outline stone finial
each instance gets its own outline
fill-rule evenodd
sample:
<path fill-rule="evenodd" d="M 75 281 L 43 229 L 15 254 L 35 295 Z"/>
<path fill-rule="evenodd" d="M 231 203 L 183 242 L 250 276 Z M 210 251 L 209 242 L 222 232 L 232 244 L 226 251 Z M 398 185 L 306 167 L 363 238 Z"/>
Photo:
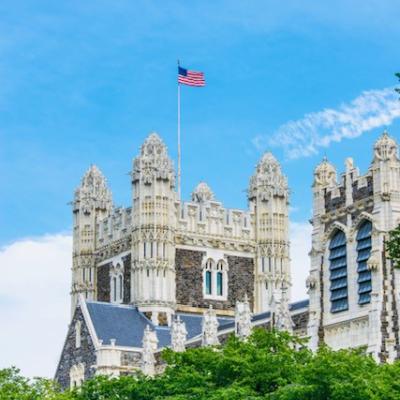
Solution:
<path fill-rule="evenodd" d="M 247 293 L 246 294 L 243 302 L 236 301 L 235 314 L 235 318 L 236 334 L 240 339 L 245 340 L 250 336 L 252 328 L 251 321 L 251 313 Z"/>
<path fill-rule="evenodd" d="M 184 322 L 180 320 L 180 319 L 179 315 L 177 318 L 173 320 L 171 327 L 171 344 L 172 350 L 176 351 L 177 352 L 181 352 L 185 351 L 185 345 L 187 338 L 187 333 L 186 326 Z"/>
<path fill-rule="evenodd" d="M 287 294 L 287 290 L 283 288 L 282 292 L 282 296 L 279 302 L 275 302 L 273 312 L 273 322 L 274 326 L 277 330 L 284 331 L 292 332 L 294 325 L 290 314 Z"/>
<path fill-rule="evenodd" d="M 156 331 L 152 331 L 148 324 L 144 331 L 142 343 L 143 350 L 142 351 L 142 358 L 141 367 L 142 371 L 145 375 L 152 376 L 155 374 L 155 366 L 156 362 L 154 354 L 157 349 L 158 344 L 158 340 L 157 336 Z"/>
<path fill-rule="evenodd" d="M 389 136 L 388 132 L 385 130 L 381 136 L 376 142 L 374 146 L 374 161 L 383 161 L 394 160 L 398 159 L 397 150 L 397 143 L 393 138 Z"/>
<path fill-rule="evenodd" d="M 172 188 L 175 184 L 175 174 L 172 161 L 168 155 L 167 148 L 157 133 L 153 132 L 146 139 L 141 148 L 141 152 L 139 156 L 135 158 L 132 173 L 132 182 L 135 183 L 141 180 L 146 185 L 151 185 L 156 180 L 169 181 Z"/>
<path fill-rule="evenodd" d="M 81 209 L 84 213 L 88 214 L 92 211 L 97 209 L 104 210 L 110 210 L 112 207 L 112 195 L 110 190 L 108 189 L 106 179 L 99 169 L 96 165 L 91 165 L 83 177 L 80 186 L 76 189 L 74 199 L 74 209 Z"/>
<path fill-rule="evenodd" d="M 324 157 L 323 161 L 317 166 L 314 172 L 314 182 L 313 186 L 316 187 L 318 186 L 322 188 L 325 187 L 330 187 L 336 185 L 336 170 L 334 166 L 330 163 L 328 161 L 326 157 Z"/>
<path fill-rule="evenodd" d="M 202 333 L 203 335 L 202 344 L 206 346 L 211 346 L 219 344 L 218 333 L 218 328 L 219 324 L 217 319 L 215 311 L 210 304 L 208 311 L 207 309 L 204 313 L 202 323 Z"/>
<path fill-rule="evenodd" d="M 192 200 L 193 202 L 202 203 L 207 201 L 214 200 L 214 195 L 212 191 L 208 185 L 204 182 L 200 182 L 196 187 L 192 193 Z"/>
<path fill-rule="evenodd" d="M 273 196 L 278 196 L 288 198 L 289 196 L 289 190 L 286 176 L 282 173 L 280 164 L 271 152 L 266 152 L 257 165 L 255 173 L 250 179 L 248 194 L 249 200 L 254 200 L 257 196 L 258 193 L 261 200 L 267 200 Z"/>

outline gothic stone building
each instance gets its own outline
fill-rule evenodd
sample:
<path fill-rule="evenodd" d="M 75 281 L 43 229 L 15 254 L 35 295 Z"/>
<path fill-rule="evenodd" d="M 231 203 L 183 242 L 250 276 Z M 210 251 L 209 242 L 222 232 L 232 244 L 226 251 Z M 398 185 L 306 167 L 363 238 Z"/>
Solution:
<path fill-rule="evenodd" d="M 175 172 L 166 147 L 158 135 L 153 133 L 146 140 L 132 166 L 132 207 L 115 209 L 105 178 L 95 165 L 88 170 L 75 194 L 73 205 L 74 228 L 71 300 L 71 321 L 56 373 L 56 380 L 64 387 L 75 386 L 95 374 L 132 374 L 139 370 L 151 375 L 163 369 L 160 352 L 165 346 L 181 352 L 188 347 L 219 344 L 232 332 L 244 339 L 254 326 L 274 327 L 310 337 L 310 347 L 314 349 L 323 342 L 334 348 L 363 346 L 379 360 L 392 360 L 397 357 L 399 349 L 398 324 L 398 273 L 385 257 L 384 242 L 389 230 L 398 224 L 400 209 L 400 167 L 396 143 L 385 133 L 376 143 L 371 167 L 365 176 L 361 177 L 349 158 L 346 162 L 346 171 L 338 184 L 334 167 L 325 160 L 316 168 L 313 188 L 314 206 L 310 275 L 307 279 L 310 300 L 289 304 L 291 280 L 289 252 L 288 214 L 289 194 L 287 180 L 272 153 L 264 154 L 249 182 L 247 210 L 225 209 L 205 183 L 200 183 L 195 189 L 189 202 L 180 201 L 175 190 Z"/>

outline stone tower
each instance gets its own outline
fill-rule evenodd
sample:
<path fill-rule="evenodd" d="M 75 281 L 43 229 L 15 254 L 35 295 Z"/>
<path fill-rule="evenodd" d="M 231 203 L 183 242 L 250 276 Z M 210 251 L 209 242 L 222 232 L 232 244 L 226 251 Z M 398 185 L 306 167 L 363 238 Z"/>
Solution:
<path fill-rule="evenodd" d="M 156 133 L 151 133 L 142 146 L 140 155 L 134 160 L 132 175 L 132 206 L 133 211 L 132 242 L 132 274 L 131 297 L 133 304 L 150 317 L 155 324 L 170 324 L 172 315 L 175 309 L 175 247 L 174 243 L 175 227 L 175 203 L 176 199 L 175 184 L 175 174 L 172 162 L 167 153 L 167 148 L 160 138 Z"/>
<path fill-rule="evenodd" d="M 103 219 L 110 215 L 113 206 L 111 193 L 107 186 L 105 177 L 96 166 L 92 165 L 82 178 L 81 185 L 76 189 L 73 204 L 73 257 L 72 276 L 71 301 L 72 313 L 77 303 L 79 294 L 83 294 L 87 299 L 96 300 L 96 282 L 95 261 L 94 257 L 96 237 L 96 224 Z"/>
<path fill-rule="evenodd" d="M 264 154 L 256 168 L 255 174 L 251 177 L 248 194 L 250 209 L 254 214 L 254 223 L 256 247 L 255 261 L 255 297 L 254 312 L 272 311 L 273 305 L 281 301 L 283 293 L 289 289 L 290 285 L 289 233 L 288 209 L 289 205 L 289 191 L 286 177 L 282 173 L 280 165 L 274 156 L 269 152 Z"/>

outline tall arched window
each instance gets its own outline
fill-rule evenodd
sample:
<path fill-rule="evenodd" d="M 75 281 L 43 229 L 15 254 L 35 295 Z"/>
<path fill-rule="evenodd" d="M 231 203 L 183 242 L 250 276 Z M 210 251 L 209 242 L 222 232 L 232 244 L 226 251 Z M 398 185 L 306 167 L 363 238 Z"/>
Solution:
<path fill-rule="evenodd" d="M 329 259 L 330 281 L 330 290 L 331 312 L 333 313 L 348 310 L 348 294 L 347 271 L 346 237 L 343 231 L 337 231 L 330 241 L 329 248 Z"/>
<path fill-rule="evenodd" d="M 212 293 L 212 270 L 213 264 L 212 260 L 207 260 L 205 270 L 205 277 L 204 281 L 205 285 L 205 294 L 207 295 L 211 295 Z"/>
<path fill-rule="evenodd" d="M 216 286 L 216 292 L 217 296 L 223 296 L 224 289 L 223 274 L 224 267 L 222 261 L 219 261 L 217 265 Z"/>
<path fill-rule="evenodd" d="M 357 264 L 358 280 L 357 278 L 358 286 L 358 304 L 366 304 L 370 302 L 371 298 L 372 285 L 371 276 L 371 272 L 368 270 L 367 263 L 371 253 L 371 239 L 372 223 L 369 221 L 364 221 L 360 227 L 356 236 L 357 244 L 356 251 L 357 249 Z"/>
<path fill-rule="evenodd" d="M 116 303 L 122 303 L 123 301 L 123 266 L 119 263 L 117 263 L 116 266 L 113 266 L 110 271 L 110 294 L 111 302 Z"/>

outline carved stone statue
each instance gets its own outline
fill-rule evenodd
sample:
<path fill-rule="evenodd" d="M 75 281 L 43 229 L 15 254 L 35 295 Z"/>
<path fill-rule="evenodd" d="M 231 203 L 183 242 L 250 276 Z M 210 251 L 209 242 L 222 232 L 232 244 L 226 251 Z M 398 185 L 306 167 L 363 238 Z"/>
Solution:
<path fill-rule="evenodd" d="M 218 328 L 219 324 L 217 319 L 215 309 L 214 311 L 211 305 L 210 305 L 209 309 L 204 312 L 202 324 L 202 329 L 203 337 L 202 344 L 206 346 L 219 345 L 218 332 Z"/>
<path fill-rule="evenodd" d="M 252 328 L 251 321 L 251 314 L 249 302 L 246 294 L 243 302 L 236 301 L 235 314 L 235 318 L 236 334 L 240 339 L 245 340 L 250 336 Z"/>
<path fill-rule="evenodd" d="M 145 375 L 152 376 L 155 374 L 155 365 L 156 361 L 154 355 L 155 351 L 157 350 L 158 340 L 156 332 L 150 329 L 149 325 L 147 325 L 144 332 L 142 344 L 143 349 L 142 358 L 142 371 Z"/>
<path fill-rule="evenodd" d="M 185 351 L 185 345 L 187 338 L 187 332 L 186 327 L 184 322 L 180 320 L 180 319 L 179 315 L 177 318 L 173 320 L 171 328 L 171 344 L 172 350 L 176 351 L 177 352 L 181 352 Z"/>
<path fill-rule="evenodd" d="M 208 185 L 204 182 L 200 182 L 196 187 L 192 194 L 192 201 L 196 202 L 201 203 L 212 200 L 214 200 L 214 195 L 212 191 Z"/>
<path fill-rule="evenodd" d="M 289 305 L 287 295 L 287 291 L 285 288 L 282 292 L 282 296 L 279 302 L 275 302 L 274 307 L 273 316 L 273 320 L 274 326 L 277 330 L 284 331 L 292 332 L 294 325 L 290 313 L 289 309 Z"/>

